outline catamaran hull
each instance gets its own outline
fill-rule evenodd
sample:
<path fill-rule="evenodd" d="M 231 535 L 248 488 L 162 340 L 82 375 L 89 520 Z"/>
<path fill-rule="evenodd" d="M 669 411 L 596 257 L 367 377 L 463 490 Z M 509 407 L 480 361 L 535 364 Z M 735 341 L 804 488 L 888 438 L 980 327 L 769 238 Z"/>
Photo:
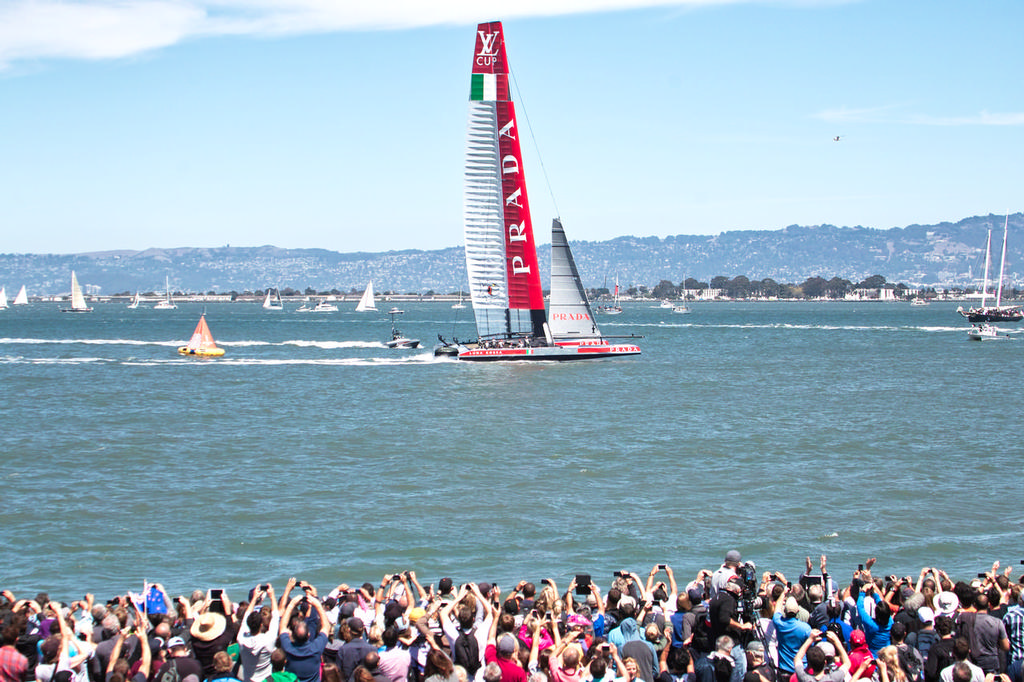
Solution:
<path fill-rule="evenodd" d="M 471 348 L 461 349 L 456 357 L 460 360 L 471 361 L 509 361 L 514 360 L 537 361 L 562 361 L 610 358 L 642 354 L 639 346 L 628 344 L 617 344 L 613 345 L 587 345 L 510 348 Z"/>

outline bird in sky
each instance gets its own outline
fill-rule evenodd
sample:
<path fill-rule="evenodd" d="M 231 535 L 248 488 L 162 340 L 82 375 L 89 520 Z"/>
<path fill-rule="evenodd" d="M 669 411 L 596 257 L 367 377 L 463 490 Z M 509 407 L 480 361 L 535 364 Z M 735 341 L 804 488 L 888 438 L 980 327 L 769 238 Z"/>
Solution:
<path fill-rule="evenodd" d="M 836 142 L 840 141 L 842 136 L 835 136 L 833 139 L 834 142 Z"/>

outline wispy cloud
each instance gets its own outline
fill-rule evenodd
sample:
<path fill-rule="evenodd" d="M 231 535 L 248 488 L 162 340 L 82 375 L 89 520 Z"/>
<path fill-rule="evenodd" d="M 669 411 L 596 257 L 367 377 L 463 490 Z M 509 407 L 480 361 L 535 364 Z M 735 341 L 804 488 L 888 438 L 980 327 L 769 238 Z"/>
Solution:
<path fill-rule="evenodd" d="M 993 113 L 985 111 L 963 116 L 936 116 L 905 113 L 906 105 L 889 105 L 870 108 L 841 108 L 827 110 L 814 114 L 813 118 L 836 123 L 882 123 L 908 125 L 939 126 L 1015 126 L 1024 125 L 1024 113 Z"/>
<path fill-rule="evenodd" d="M 958 117 L 948 117 L 914 116 L 911 122 L 922 125 L 943 126 L 1013 126 L 1024 125 L 1024 113 L 992 113 L 983 111 L 977 114 Z"/>
<path fill-rule="evenodd" d="M 225 35 L 282 35 L 353 30 L 383 30 L 447 24 L 460 25 L 477 23 L 482 10 L 479 0 L 377 0 L 360 2 L 356 0 L 1 0 L 0 5 L 0 70 L 17 61 L 49 58 L 104 59 L 123 57 L 172 45 L 194 37 Z M 758 2 L 762 0 L 500 0 L 486 4 L 485 15 L 507 18 L 576 14 L 659 6 L 696 7 Z M 792 4 L 805 6 L 838 4 L 846 0 L 788 0 Z"/>

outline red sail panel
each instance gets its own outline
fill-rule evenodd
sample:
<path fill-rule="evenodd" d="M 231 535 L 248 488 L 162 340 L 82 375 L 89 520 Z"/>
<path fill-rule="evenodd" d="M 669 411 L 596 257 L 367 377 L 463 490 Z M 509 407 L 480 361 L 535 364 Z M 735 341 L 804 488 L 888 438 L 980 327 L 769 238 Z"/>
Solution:
<path fill-rule="evenodd" d="M 498 21 L 478 25 L 473 74 L 485 74 L 475 79 L 474 88 L 480 87 L 479 99 L 496 99 L 497 123 L 505 231 L 506 265 L 510 309 L 534 310 L 540 312 L 530 317 L 543 320 L 544 302 L 526 184 L 516 116 L 508 85 L 508 70 L 502 25 Z M 474 91 L 470 96 L 476 98 L 478 93 Z"/>

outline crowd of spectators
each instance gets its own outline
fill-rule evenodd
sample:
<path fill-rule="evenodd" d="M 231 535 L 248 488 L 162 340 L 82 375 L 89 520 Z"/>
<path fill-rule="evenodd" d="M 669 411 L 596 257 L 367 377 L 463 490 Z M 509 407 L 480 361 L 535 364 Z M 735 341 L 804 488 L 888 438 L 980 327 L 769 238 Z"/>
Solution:
<path fill-rule="evenodd" d="M 314 585 L 291 578 L 279 597 L 270 583 L 255 585 L 236 603 L 220 588 L 172 598 L 160 583 L 99 603 L 91 595 L 66 605 L 42 595 L 19 599 L 9 591 L 0 592 L 0 682 L 582 682 L 1024 682 L 1024 576 L 1016 582 L 997 564 L 969 581 L 953 581 L 943 570 L 925 566 L 917 576 L 875 575 L 871 558 L 841 579 L 829 572 L 825 555 L 792 582 L 778 571 L 761 571 L 731 550 L 717 570 L 703 570 L 680 586 L 670 566 L 657 564 L 643 577 L 631 571 L 618 571 L 606 593 L 587 575 L 577 575 L 560 591 L 553 579 L 518 583 L 507 592 L 488 582 L 457 584 L 447 576 L 425 589 L 412 571 L 386 576 L 378 583 L 340 584 L 322 596 Z"/>

